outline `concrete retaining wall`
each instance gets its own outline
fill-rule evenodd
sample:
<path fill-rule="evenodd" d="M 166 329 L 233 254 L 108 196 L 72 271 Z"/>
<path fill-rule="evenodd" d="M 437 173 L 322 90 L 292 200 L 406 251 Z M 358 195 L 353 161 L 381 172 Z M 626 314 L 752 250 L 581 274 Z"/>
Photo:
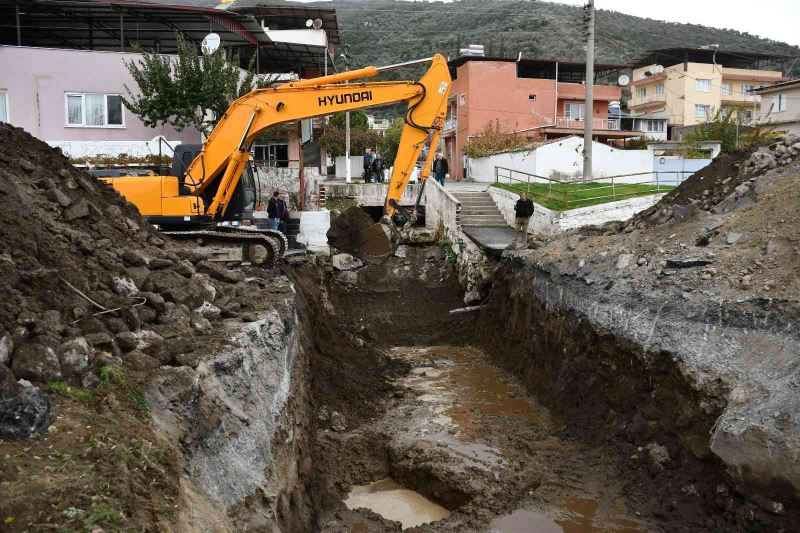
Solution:
<path fill-rule="evenodd" d="M 551 234 L 588 225 L 595 225 L 618 220 L 626 220 L 635 214 L 657 203 L 664 194 L 657 194 L 614 202 L 564 211 L 552 210 L 535 203 L 534 215 L 529 222 L 528 232 Z M 489 192 L 492 198 L 509 224 L 513 224 L 514 218 L 514 207 L 520 195 L 495 187 L 490 187 Z"/>
<path fill-rule="evenodd" d="M 451 231 L 460 231 L 461 222 L 460 218 L 461 208 L 461 203 L 450 193 L 435 180 L 429 179 L 427 182 L 424 195 L 426 210 L 426 226 L 430 229 L 437 230 L 441 226 L 443 229 Z"/>
<path fill-rule="evenodd" d="M 383 206 L 385 201 L 388 190 L 388 183 L 381 184 L 377 183 L 373 184 L 353 183 L 352 184 L 327 182 L 325 185 L 327 198 L 354 198 L 359 206 Z M 403 195 L 400 200 L 400 205 L 414 206 L 421 184 L 416 183 L 414 184 L 408 184 Z M 425 203 L 423 198 L 422 204 Z"/>

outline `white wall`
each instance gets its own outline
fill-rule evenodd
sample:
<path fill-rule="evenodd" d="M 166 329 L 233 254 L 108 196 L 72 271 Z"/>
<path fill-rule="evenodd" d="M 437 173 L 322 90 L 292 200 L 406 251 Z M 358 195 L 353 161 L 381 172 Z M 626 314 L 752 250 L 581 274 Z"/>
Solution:
<path fill-rule="evenodd" d="M 355 156 L 351 155 L 350 158 L 351 178 L 354 180 L 363 181 L 363 155 L 357 155 Z M 335 178 L 346 178 L 345 156 L 337 156 L 335 159 Z"/>
<path fill-rule="evenodd" d="M 534 214 L 529 221 L 528 232 L 532 233 L 551 234 L 588 225 L 597 225 L 612 221 L 623 221 L 655 204 L 662 198 L 664 193 L 646 196 L 564 211 L 557 211 L 535 204 Z M 514 218 L 514 206 L 519 198 L 517 194 L 495 187 L 490 187 L 488 191 L 501 212 L 508 222 L 512 225 Z"/>
<path fill-rule="evenodd" d="M 495 167 L 499 167 L 546 178 L 556 179 L 563 181 L 581 177 L 583 165 L 583 140 L 578 137 L 570 137 L 551 142 L 529 151 L 501 153 L 487 157 L 469 160 L 469 170 L 471 179 L 479 182 L 495 182 Z M 671 157 L 671 161 L 665 162 L 654 160 L 653 147 L 643 150 L 623 150 L 611 147 L 605 144 L 593 142 L 593 177 L 598 178 L 634 174 L 638 175 L 615 179 L 615 183 L 644 183 L 654 181 L 653 170 L 665 172 L 683 171 L 680 175 L 684 178 L 710 163 L 711 159 L 693 160 Z M 533 177 L 529 178 L 523 174 L 513 174 L 514 179 L 542 182 L 547 181 Z M 711 149 L 714 157 L 719 153 L 719 143 L 708 143 L 704 148 Z M 500 169 L 499 174 L 501 178 L 509 172 Z M 670 180 L 675 181 L 675 176 L 671 176 Z"/>

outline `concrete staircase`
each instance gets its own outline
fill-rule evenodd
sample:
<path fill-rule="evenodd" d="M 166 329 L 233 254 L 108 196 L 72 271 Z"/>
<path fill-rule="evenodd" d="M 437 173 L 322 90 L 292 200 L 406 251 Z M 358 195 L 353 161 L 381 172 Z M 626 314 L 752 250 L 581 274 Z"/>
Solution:
<path fill-rule="evenodd" d="M 451 192 L 461 203 L 461 220 L 462 226 L 469 227 L 508 227 L 508 224 L 488 192 L 459 192 Z"/>

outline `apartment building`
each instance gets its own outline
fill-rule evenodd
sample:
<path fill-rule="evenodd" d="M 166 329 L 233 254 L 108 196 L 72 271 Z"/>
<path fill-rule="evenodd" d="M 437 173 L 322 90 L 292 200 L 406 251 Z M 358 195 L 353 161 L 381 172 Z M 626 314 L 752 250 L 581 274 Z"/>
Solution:
<path fill-rule="evenodd" d="M 464 179 L 465 160 L 463 150 L 468 139 L 481 133 L 488 124 L 496 125 L 504 131 L 511 131 L 532 137 L 555 138 L 583 134 L 585 121 L 591 119 L 595 139 L 602 142 L 642 136 L 644 132 L 633 128 L 651 126 L 643 123 L 636 124 L 619 113 L 619 104 L 622 94 L 622 87 L 602 80 L 616 80 L 617 76 L 630 66 L 596 64 L 592 117 L 586 117 L 585 92 L 585 64 L 537 59 L 493 58 L 478 56 L 462 56 L 449 62 L 453 83 L 447 117 L 443 132 L 445 155 L 449 159 L 452 179 Z M 655 119 L 666 131 L 666 119 Z"/>
<path fill-rule="evenodd" d="M 773 130 L 787 133 L 800 134 L 800 80 L 792 80 L 756 89 L 756 93 L 761 99 L 760 111 L 758 117 L 758 123 L 767 125 Z"/>
<path fill-rule="evenodd" d="M 785 81 L 780 67 L 789 58 L 785 56 L 744 52 L 731 52 L 715 49 L 672 48 L 648 52 L 634 63 L 631 86 L 632 95 L 628 107 L 631 116 L 644 120 L 667 119 L 670 127 L 689 126 L 704 122 L 718 110 L 726 110 L 749 122 L 760 113 L 763 98 L 754 92 L 757 88 Z"/>

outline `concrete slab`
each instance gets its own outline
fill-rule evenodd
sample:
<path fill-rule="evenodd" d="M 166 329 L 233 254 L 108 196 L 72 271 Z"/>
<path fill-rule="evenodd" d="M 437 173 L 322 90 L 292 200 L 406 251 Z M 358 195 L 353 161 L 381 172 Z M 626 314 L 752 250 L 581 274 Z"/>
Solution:
<path fill-rule="evenodd" d="M 498 255 L 509 246 L 517 235 L 513 228 L 507 226 L 505 227 L 462 227 L 462 231 L 488 252 L 493 255 Z"/>

